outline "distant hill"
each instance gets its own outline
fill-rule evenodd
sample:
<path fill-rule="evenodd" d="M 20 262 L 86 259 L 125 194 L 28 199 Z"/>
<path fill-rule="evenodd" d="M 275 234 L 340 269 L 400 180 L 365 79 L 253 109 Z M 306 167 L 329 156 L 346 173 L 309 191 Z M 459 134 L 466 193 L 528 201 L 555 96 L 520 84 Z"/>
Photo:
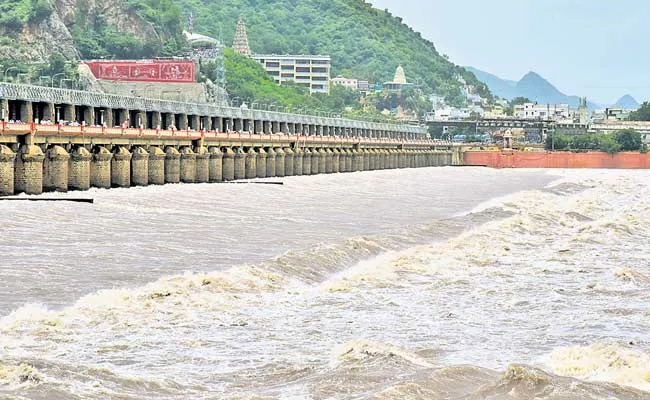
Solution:
<path fill-rule="evenodd" d="M 478 80 L 486 84 L 495 95 L 510 100 L 516 97 L 525 97 L 530 99 L 539 103 L 562 104 L 568 104 L 575 109 L 580 105 L 580 97 L 566 95 L 537 73 L 530 71 L 519 82 L 500 78 L 496 76 L 472 67 L 466 67 L 466 69 L 474 74 Z M 604 107 L 599 104 L 588 102 L 588 107 L 593 110 Z"/>
<path fill-rule="evenodd" d="M 614 107 L 620 107 L 626 109 L 634 110 L 639 109 L 640 105 L 635 98 L 630 95 L 626 95 L 622 97 L 614 104 Z"/>

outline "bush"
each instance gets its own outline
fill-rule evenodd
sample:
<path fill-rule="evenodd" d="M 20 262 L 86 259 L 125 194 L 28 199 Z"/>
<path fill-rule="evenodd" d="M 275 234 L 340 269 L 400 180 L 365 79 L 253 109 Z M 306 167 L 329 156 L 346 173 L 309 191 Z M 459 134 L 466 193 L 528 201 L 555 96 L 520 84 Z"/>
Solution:
<path fill-rule="evenodd" d="M 621 146 L 621 151 L 639 151 L 642 146 L 642 134 L 632 129 L 626 129 L 616 133 L 615 138 L 616 142 Z"/>
<path fill-rule="evenodd" d="M 54 9 L 52 3 L 48 0 L 32 0 L 32 8 L 30 12 L 28 17 L 28 21 L 33 23 L 42 21 L 50 16 Z"/>
<path fill-rule="evenodd" d="M 545 150 L 565 150 L 569 149 L 570 139 L 565 135 L 561 133 L 554 132 L 547 135 L 545 146 Z"/>
<path fill-rule="evenodd" d="M 622 146 L 616 140 L 616 138 L 610 135 L 602 135 L 600 143 L 599 150 L 610 154 L 614 154 L 622 150 Z"/>

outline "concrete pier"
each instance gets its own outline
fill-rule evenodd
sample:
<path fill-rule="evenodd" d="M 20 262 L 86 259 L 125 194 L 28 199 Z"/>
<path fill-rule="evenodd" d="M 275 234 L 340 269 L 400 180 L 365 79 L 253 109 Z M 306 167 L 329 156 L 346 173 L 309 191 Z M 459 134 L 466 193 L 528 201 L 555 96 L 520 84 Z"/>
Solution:
<path fill-rule="evenodd" d="M 70 157 L 68 171 L 68 190 L 78 190 L 80 191 L 89 190 L 91 182 L 90 178 L 90 174 L 92 155 L 84 146 L 75 146 L 70 154 Z"/>
<path fill-rule="evenodd" d="M 16 154 L 8 147 L 4 145 L 0 145 L 0 196 L 14 195 L 15 178 L 14 173 L 14 165 Z"/>
<path fill-rule="evenodd" d="M 205 183 L 209 182 L 210 159 L 210 155 L 207 148 L 203 146 L 199 146 L 194 149 L 196 156 L 196 172 L 195 183 Z"/>
<path fill-rule="evenodd" d="M 126 188 L 131 186 L 131 161 L 132 155 L 126 146 L 117 146 L 113 152 L 113 157 L 111 161 L 111 187 L 124 187 Z"/>
<path fill-rule="evenodd" d="M 362 154 L 363 164 L 362 170 L 365 171 L 369 171 L 370 169 L 370 162 L 371 154 L 368 149 L 364 149 L 359 153 Z"/>
<path fill-rule="evenodd" d="M 242 148 L 239 147 L 234 150 L 234 180 L 241 180 L 246 178 L 246 155 Z"/>
<path fill-rule="evenodd" d="M 292 176 L 294 173 L 294 153 L 291 149 L 291 148 L 288 147 L 283 149 L 283 150 L 285 154 L 285 159 L 284 161 L 285 165 L 285 169 L 284 176 Z"/>
<path fill-rule="evenodd" d="M 258 148 L 256 152 L 257 153 L 256 174 L 258 178 L 266 178 L 267 176 L 267 156 L 266 151 L 262 148 Z"/>
<path fill-rule="evenodd" d="M 102 188 L 107 189 L 111 187 L 111 162 L 113 155 L 108 149 L 102 146 L 98 146 L 93 150 L 90 170 L 91 178 L 91 187 Z"/>
<path fill-rule="evenodd" d="M 148 179 L 148 184 L 155 185 L 161 185 L 165 184 L 165 160 L 166 156 L 164 152 L 159 147 L 153 146 L 149 149 Z"/>
<path fill-rule="evenodd" d="M 304 148 L 303 153 L 303 167 L 302 174 L 305 175 L 311 175 L 311 171 L 312 157 L 311 151 L 307 148 Z"/>
<path fill-rule="evenodd" d="M 302 176 L 303 172 L 303 164 L 304 152 L 299 148 L 293 149 L 294 153 L 294 171 L 293 175 L 298 176 Z"/>
<path fill-rule="evenodd" d="M 275 168 L 276 176 L 279 177 L 284 177 L 285 175 L 285 158 L 286 156 L 283 150 L 283 149 L 278 147 L 274 149 L 274 150 L 276 154 L 276 163 Z"/>
<path fill-rule="evenodd" d="M 181 182 L 186 183 L 195 183 L 196 179 L 196 155 L 193 150 L 189 147 L 183 147 L 180 151 L 181 156 L 180 161 L 180 174 Z"/>
<path fill-rule="evenodd" d="M 43 166 L 43 191 L 50 191 L 67 192 L 68 188 L 69 164 L 70 156 L 66 150 L 62 147 L 57 145 L 52 146 L 46 151 Z"/>
<path fill-rule="evenodd" d="M 253 179 L 258 177 L 257 172 L 257 154 L 253 148 L 251 147 L 246 155 L 245 164 L 245 175 L 246 179 Z"/>
<path fill-rule="evenodd" d="M 210 147 L 209 150 L 210 159 L 209 160 L 209 182 L 221 182 L 224 180 L 223 171 L 223 153 L 219 147 Z"/>
<path fill-rule="evenodd" d="M 227 147 L 223 155 L 223 167 L 222 165 L 223 179 L 225 181 L 233 181 L 235 178 L 235 154 L 232 148 Z"/>
<path fill-rule="evenodd" d="M 149 183 L 149 153 L 143 148 L 139 146 L 132 149 L 131 168 L 131 184 L 134 186 L 147 186 Z"/>
<path fill-rule="evenodd" d="M 354 153 L 352 149 L 346 149 L 345 166 L 345 171 L 348 172 L 353 172 L 355 171 L 354 166 L 355 162 L 354 157 Z"/>
<path fill-rule="evenodd" d="M 320 152 L 317 148 L 313 148 L 312 150 L 311 148 L 311 175 L 316 175 L 320 173 L 321 173 L 320 168 L 321 159 Z"/>
<path fill-rule="evenodd" d="M 180 160 L 181 156 L 179 151 L 175 148 L 171 146 L 168 146 L 165 151 L 165 162 L 164 166 L 165 176 L 165 183 L 169 183 L 173 184 L 180 183 L 181 174 L 180 171 Z"/>
<path fill-rule="evenodd" d="M 39 146 L 32 145 L 22 145 L 19 150 L 15 160 L 15 176 L 14 189 L 16 193 L 37 194 L 41 194 L 43 190 L 43 163 L 45 156 Z"/>
<path fill-rule="evenodd" d="M 330 151 L 332 151 L 332 173 L 338 173 L 340 168 L 340 153 L 339 149 L 335 148 L 334 148 Z"/>
<path fill-rule="evenodd" d="M 267 178 L 271 178 L 276 177 L 276 154 L 272 147 L 271 149 L 270 146 L 266 151 L 267 155 L 266 176 Z"/>

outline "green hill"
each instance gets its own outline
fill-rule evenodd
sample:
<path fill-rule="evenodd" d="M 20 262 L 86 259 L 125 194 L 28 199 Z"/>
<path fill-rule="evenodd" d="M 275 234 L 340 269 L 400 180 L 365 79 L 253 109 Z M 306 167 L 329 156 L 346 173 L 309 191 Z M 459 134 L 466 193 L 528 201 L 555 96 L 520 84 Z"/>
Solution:
<path fill-rule="evenodd" d="M 398 64 L 404 66 L 409 82 L 421 84 L 426 93 L 444 94 L 451 104 L 461 104 L 465 98 L 462 94 L 463 80 L 483 96 L 491 98 L 488 88 L 471 74 L 438 53 L 433 44 L 386 10 L 376 9 L 363 0 L 101 0 L 69 0 L 65 2 L 50 0 L 0 0 L 0 9 L 6 12 L 0 19 L 0 30 L 5 36 L 0 42 L 0 64 L 7 60 L 47 61 L 52 53 L 60 53 L 69 59 L 84 58 L 140 58 L 177 54 L 185 48 L 182 33 L 191 12 L 194 18 L 194 31 L 222 39 L 227 44 L 231 43 L 237 21 L 241 15 L 247 23 L 250 43 L 253 53 L 298 54 L 326 54 L 332 56 L 332 76 L 340 74 L 379 83 L 391 80 Z"/>

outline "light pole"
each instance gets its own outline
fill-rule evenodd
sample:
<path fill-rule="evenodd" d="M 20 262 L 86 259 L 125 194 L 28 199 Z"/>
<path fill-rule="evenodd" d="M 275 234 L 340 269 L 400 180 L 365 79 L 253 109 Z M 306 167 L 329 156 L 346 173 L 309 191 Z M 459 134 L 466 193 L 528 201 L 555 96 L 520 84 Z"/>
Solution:
<path fill-rule="evenodd" d="M 63 78 L 65 79 L 61 79 L 60 82 L 60 87 L 63 88 L 63 82 L 65 81 L 72 82 L 72 80 L 71 79 Z"/>
<path fill-rule="evenodd" d="M 51 87 L 55 87 L 54 86 L 55 79 L 59 76 L 62 76 L 66 74 L 64 73 L 56 73 L 58 74 L 54 74 L 51 79 Z"/>
<path fill-rule="evenodd" d="M 50 76 L 40 76 L 39 79 L 39 85 L 43 86 L 42 85 L 42 79 L 44 78 L 52 80 L 51 79 L 53 78 Z"/>
<path fill-rule="evenodd" d="M 7 79 L 8 72 L 12 70 L 18 70 L 18 67 L 10 67 L 6 69 L 4 73 L 4 81 L 8 80 Z"/>
<path fill-rule="evenodd" d="M 19 78 L 22 76 L 26 76 L 28 78 L 27 81 L 28 84 L 31 84 L 31 80 L 28 73 L 18 73 L 17 76 L 18 81 L 20 82 L 21 79 Z"/>

